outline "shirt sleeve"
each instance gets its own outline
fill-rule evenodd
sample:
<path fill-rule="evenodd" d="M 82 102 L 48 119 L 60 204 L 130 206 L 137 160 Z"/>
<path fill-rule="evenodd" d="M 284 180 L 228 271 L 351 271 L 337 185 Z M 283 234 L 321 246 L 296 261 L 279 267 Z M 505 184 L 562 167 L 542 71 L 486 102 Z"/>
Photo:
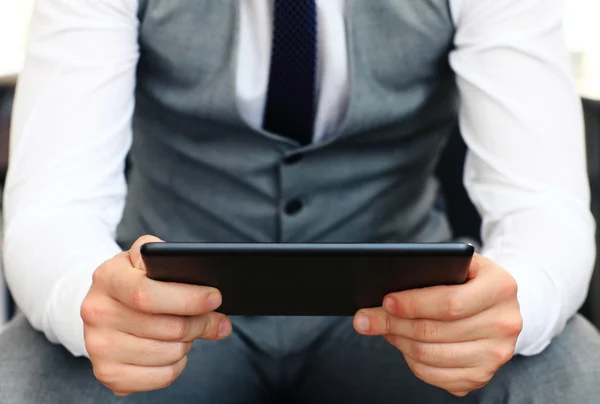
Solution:
<path fill-rule="evenodd" d="M 9 170 L 6 181 L 4 207 L 5 224 L 4 253 L 6 277 L 17 304 L 35 328 L 43 331 L 50 341 L 63 344 L 74 356 L 86 355 L 80 306 L 91 284 L 91 275 L 97 266 L 120 251 L 114 239 L 116 228 L 122 214 L 126 192 L 124 162 L 131 143 L 131 118 L 134 106 L 135 71 L 138 57 L 137 30 L 137 0 L 38 0 L 35 6 L 25 65 L 18 84 L 11 137 Z"/>
<path fill-rule="evenodd" d="M 495 260 L 513 275 L 519 286 L 518 297 L 525 326 L 518 340 L 516 353 L 526 355 L 538 354 L 563 330 L 567 322 L 577 311 L 585 299 L 595 259 L 595 224 L 589 208 L 590 198 L 586 164 L 585 141 L 581 105 L 571 75 L 570 60 L 563 34 L 563 0 L 462 0 L 460 9 L 455 9 L 457 28 L 454 50 L 449 58 L 456 75 L 461 98 L 460 127 L 468 148 L 464 179 L 467 190 L 483 219 L 482 235 L 484 243 L 483 254 Z"/>

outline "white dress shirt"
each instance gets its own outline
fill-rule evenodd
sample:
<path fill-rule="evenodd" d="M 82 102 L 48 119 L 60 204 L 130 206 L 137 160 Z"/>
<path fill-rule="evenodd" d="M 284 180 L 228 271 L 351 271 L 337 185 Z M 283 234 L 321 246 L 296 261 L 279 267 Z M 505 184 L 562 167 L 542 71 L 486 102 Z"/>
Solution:
<path fill-rule="evenodd" d="M 580 104 L 571 77 L 569 56 L 562 36 L 563 0 L 450 0 L 456 28 L 455 47 L 450 56 L 461 96 L 460 125 L 469 150 L 463 181 L 483 218 L 484 254 L 501 264 L 517 279 L 524 329 L 517 343 L 517 353 L 532 355 L 544 350 L 584 301 L 595 257 L 594 222 L 589 209 L 589 195 Z M 138 55 L 137 0 L 37 0 L 27 57 L 18 89 L 11 146 L 11 163 L 5 190 L 5 260 L 7 277 L 17 302 L 35 328 L 43 330 L 50 341 L 63 343 L 74 355 L 86 355 L 79 309 L 91 283 L 91 275 L 97 266 L 120 251 L 114 239 L 126 195 L 124 160 L 132 141 L 131 119 L 134 107 L 135 72 Z M 348 67 L 344 29 L 345 0 L 318 0 L 320 57 L 319 72 L 320 95 L 314 140 L 325 138 L 338 125 L 348 99 Z M 239 61 L 237 80 L 239 110 L 248 122 L 259 127 L 265 102 L 270 52 L 272 0 L 242 0 Z"/>

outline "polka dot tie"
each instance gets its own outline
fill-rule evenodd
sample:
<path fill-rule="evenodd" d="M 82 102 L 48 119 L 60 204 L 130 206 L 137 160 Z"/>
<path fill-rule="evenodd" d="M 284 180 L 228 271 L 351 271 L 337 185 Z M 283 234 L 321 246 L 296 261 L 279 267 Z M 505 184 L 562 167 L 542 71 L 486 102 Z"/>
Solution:
<path fill-rule="evenodd" d="M 272 51 L 269 81 L 264 116 L 263 127 L 267 131 L 291 138 L 303 145 L 309 144 L 312 140 L 316 109 L 317 44 L 317 13 L 315 0 L 275 0 Z"/>

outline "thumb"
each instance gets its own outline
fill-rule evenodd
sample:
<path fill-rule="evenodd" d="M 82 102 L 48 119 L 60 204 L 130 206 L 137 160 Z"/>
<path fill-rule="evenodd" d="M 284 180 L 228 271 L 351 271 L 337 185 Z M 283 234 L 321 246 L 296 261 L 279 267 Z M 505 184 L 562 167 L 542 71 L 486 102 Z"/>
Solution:
<path fill-rule="evenodd" d="M 141 253 L 141 248 L 144 244 L 151 243 L 163 242 L 162 240 L 154 236 L 149 235 L 145 235 L 137 239 L 128 252 L 131 264 L 135 268 L 146 272 L 146 268 L 145 268 Z"/>

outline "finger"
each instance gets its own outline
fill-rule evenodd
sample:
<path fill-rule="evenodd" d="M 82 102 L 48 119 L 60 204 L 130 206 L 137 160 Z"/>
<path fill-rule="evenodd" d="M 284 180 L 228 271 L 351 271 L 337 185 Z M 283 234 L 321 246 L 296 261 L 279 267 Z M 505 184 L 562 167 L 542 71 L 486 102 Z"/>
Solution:
<path fill-rule="evenodd" d="M 142 319 L 136 319 L 133 323 L 122 322 L 120 330 L 127 333 L 141 337 L 154 339 L 162 341 L 172 341 L 189 342 L 197 339 L 214 340 L 220 340 L 226 338 L 231 334 L 232 328 L 231 321 L 224 315 L 216 312 L 212 312 L 204 315 L 184 317 L 180 316 L 170 316 L 164 315 L 159 318 L 152 318 L 155 316 L 149 316 Z"/>
<path fill-rule="evenodd" d="M 422 364 L 410 358 L 405 356 L 406 362 L 413 373 L 421 380 L 429 384 L 443 389 L 457 396 L 464 396 L 487 385 L 493 376 L 493 372 L 489 371 L 482 371 L 476 368 L 458 369 L 453 369 L 437 368 Z"/>
<path fill-rule="evenodd" d="M 506 271 L 495 265 L 488 265 L 479 267 L 477 276 L 463 285 L 449 286 L 442 286 L 404 291 L 390 294 L 384 299 L 383 306 L 387 312 L 397 318 L 414 319 L 426 319 L 444 321 L 455 321 L 473 316 L 482 312 L 497 304 L 503 300 L 516 299 L 517 287 L 515 280 Z"/>
<path fill-rule="evenodd" d="M 471 368 L 476 367 L 496 369 L 508 362 L 512 357 L 514 350 L 504 349 L 502 344 L 498 344 L 496 340 L 483 340 L 471 342 L 451 343 L 424 343 L 415 341 L 400 337 L 390 336 L 385 336 L 386 340 L 400 350 L 403 354 L 420 363 L 437 368 Z"/>
<path fill-rule="evenodd" d="M 213 340 L 226 338 L 232 332 L 232 326 L 229 318 L 220 313 L 212 312 L 203 315 L 193 316 L 182 316 L 163 314 L 149 314 L 136 311 L 113 298 L 95 289 L 88 294 L 81 307 L 81 316 L 86 326 L 107 329 L 113 329 L 140 337 L 164 341 L 189 342 L 199 338 Z"/>
<path fill-rule="evenodd" d="M 118 395 L 124 396 L 129 394 L 157 390 L 165 388 L 171 385 L 182 373 L 187 363 L 187 355 L 174 365 L 159 367 L 146 367 L 140 366 L 105 363 L 94 366 L 94 373 L 97 379 Z"/>
<path fill-rule="evenodd" d="M 132 335 L 120 332 L 88 332 L 86 334 L 86 348 L 92 360 L 98 358 L 104 361 L 134 365 L 138 366 L 159 367 L 167 366 L 175 364 L 185 357 L 192 347 L 192 342 L 170 342 L 160 341 L 136 337 Z"/>
<path fill-rule="evenodd" d="M 201 315 L 216 310 L 222 303 L 221 293 L 215 288 L 193 285 L 155 281 L 148 278 L 145 273 L 129 266 L 110 264 L 102 273 L 103 278 L 102 282 L 108 294 L 112 297 L 137 311 L 152 314 L 167 314 L 188 316 Z"/>
<path fill-rule="evenodd" d="M 393 317 L 382 308 L 367 309 L 359 311 L 356 315 L 368 318 L 354 322 L 358 324 L 368 324 L 368 328 L 356 330 L 363 335 L 393 335 L 421 342 L 434 343 L 444 343 L 467 342 L 491 338 L 517 338 L 522 328 L 522 318 L 518 313 L 518 307 L 512 307 L 516 304 L 507 303 L 500 306 L 487 310 L 472 317 L 451 322 L 422 319 L 405 319 Z"/>
<path fill-rule="evenodd" d="M 140 313 L 126 306 L 122 306 L 109 309 L 110 313 L 102 317 L 106 319 L 105 326 L 143 338 L 147 338 L 162 341 L 170 341 L 189 342 L 197 339 L 216 340 L 226 338 L 232 331 L 231 321 L 228 317 L 220 313 L 213 312 L 197 316 L 187 316 L 163 315 Z"/>
<path fill-rule="evenodd" d="M 142 270 L 146 272 L 143 259 L 142 260 L 141 249 L 142 245 L 150 243 L 154 243 L 163 242 L 162 240 L 154 236 L 145 235 L 141 237 L 136 240 L 128 252 L 131 264 L 134 268 Z"/>

